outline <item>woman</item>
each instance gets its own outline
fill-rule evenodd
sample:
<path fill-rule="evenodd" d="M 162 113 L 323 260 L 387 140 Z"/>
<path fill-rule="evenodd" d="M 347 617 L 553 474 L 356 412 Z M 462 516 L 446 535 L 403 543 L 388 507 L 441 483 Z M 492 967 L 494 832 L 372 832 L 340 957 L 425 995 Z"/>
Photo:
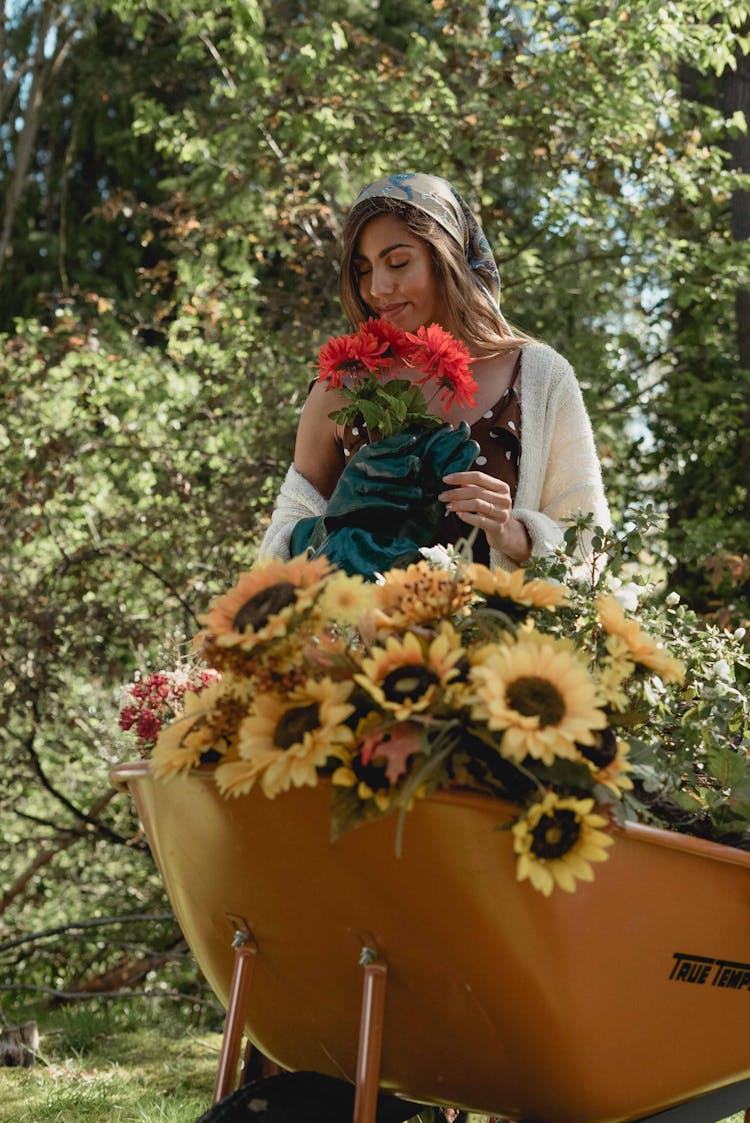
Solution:
<path fill-rule="evenodd" d="M 446 474 L 439 499 L 445 506 L 443 545 L 464 537 L 472 526 L 481 529 L 474 546 L 475 560 L 512 570 L 535 554 L 551 553 L 563 538 L 564 520 L 578 513 L 592 513 L 595 525 L 607 526 L 609 518 L 591 426 L 573 369 L 557 352 L 510 328 L 499 309 L 500 278 L 490 247 L 474 215 L 446 179 L 411 172 L 390 176 L 364 187 L 346 220 L 341 241 L 340 295 L 345 312 L 354 328 L 371 316 L 386 319 L 406 331 L 436 322 L 467 344 L 474 361 L 472 369 L 478 386 L 475 405 L 451 410 L 433 404 L 434 412 L 453 424 L 466 421 L 480 450 L 470 470 Z M 320 381 L 313 384 L 300 418 L 294 456 L 259 555 L 289 557 L 289 539 L 298 520 L 323 514 L 349 458 L 368 440 L 360 425 L 343 430 L 328 417 L 343 401 Z"/>

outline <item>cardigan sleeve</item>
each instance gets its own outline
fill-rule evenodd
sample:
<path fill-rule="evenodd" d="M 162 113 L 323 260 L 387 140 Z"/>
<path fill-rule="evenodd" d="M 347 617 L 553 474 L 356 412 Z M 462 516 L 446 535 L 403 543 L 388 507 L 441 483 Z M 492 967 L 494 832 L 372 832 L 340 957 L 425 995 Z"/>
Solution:
<path fill-rule="evenodd" d="M 610 525 L 610 514 L 603 487 L 601 469 L 591 425 L 579 384 L 567 363 L 567 376 L 562 382 L 553 424 L 549 452 L 541 497 L 541 511 L 557 524 L 564 532 L 565 520 L 579 514 L 593 514 L 593 524 L 607 529 Z"/>
<path fill-rule="evenodd" d="M 610 515 L 603 487 L 600 466 L 591 425 L 578 382 L 570 365 L 549 348 L 539 348 L 527 373 L 527 384 L 522 389 L 522 474 L 524 456 L 528 454 L 522 506 L 514 507 L 513 514 L 528 529 L 532 555 L 552 554 L 562 542 L 568 519 L 580 514 L 593 514 L 593 524 L 605 528 L 610 527 Z M 518 565 L 506 556 L 492 551 L 491 564 L 511 570 Z M 581 543 L 577 552 L 581 562 L 585 562 L 589 553 L 590 537 Z"/>
<path fill-rule="evenodd" d="M 293 528 L 300 519 L 324 515 L 327 505 L 326 500 L 317 490 L 295 467 L 291 465 L 282 484 L 269 525 L 259 546 L 258 559 L 280 558 L 287 561 L 290 557 L 289 544 Z"/>

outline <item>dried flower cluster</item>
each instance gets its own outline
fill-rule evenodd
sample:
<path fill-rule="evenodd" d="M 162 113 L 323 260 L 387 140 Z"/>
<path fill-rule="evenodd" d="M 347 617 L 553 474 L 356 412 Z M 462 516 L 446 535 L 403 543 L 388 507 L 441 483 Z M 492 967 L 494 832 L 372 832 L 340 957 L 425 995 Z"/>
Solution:
<path fill-rule="evenodd" d="M 221 676 L 212 668 L 190 665 L 173 670 L 155 672 L 145 677 L 140 676 L 125 688 L 125 696 L 119 712 L 119 726 L 124 731 L 134 733 L 139 750 L 144 757 L 154 746 L 161 729 L 183 711 L 186 691 L 196 695 Z"/>

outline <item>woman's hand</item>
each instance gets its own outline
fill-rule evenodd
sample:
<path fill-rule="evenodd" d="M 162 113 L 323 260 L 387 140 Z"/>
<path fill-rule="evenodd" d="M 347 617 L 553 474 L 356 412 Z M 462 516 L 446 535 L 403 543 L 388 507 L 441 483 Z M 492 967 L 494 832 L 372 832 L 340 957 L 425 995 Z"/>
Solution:
<path fill-rule="evenodd" d="M 446 504 L 447 511 L 456 513 L 467 524 L 481 528 L 485 533 L 490 547 L 505 554 L 515 561 L 520 562 L 527 560 L 531 552 L 531 545 L 525 525 L 513 517 L 512 510 L 512 500 L 509 487 L 505 482 L 480 471 L 467 471 L 445 475 L 442 481 L 450 487 L 437 497 Z"/>

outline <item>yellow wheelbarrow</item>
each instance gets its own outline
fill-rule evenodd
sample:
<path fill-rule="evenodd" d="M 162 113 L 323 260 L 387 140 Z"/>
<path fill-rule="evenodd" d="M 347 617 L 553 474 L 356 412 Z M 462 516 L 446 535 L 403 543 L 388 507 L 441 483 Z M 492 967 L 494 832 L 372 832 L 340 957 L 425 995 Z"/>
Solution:
<path fill-rule="evenodd" d="M 234 1087 L 243 1032 L 264 1055 L 286 1069 L 339 1076 L 355 1084 L 354 1123 L 373 1123 L 378 1087 L 412 1100 L 542 1123 L 610 1123 L 650 1119 L 666 1123 L 708 1123 L 750 1105 L 750 853 L 636 823 L 619 830 L 608 860 L 572 895 L 557 890 L 548 898 L 516 879 L 511 833 L 497 829 L 512 809 L 484 795 L 455 791 L 418 801 L 406 818 L 401 856 L 396 855 L 396 816 L 363 825 L 333 843 L 329 841 L 330 789 L 325 782 L 269 800 L 259 791 L 228 801 L 216 790 L 210 765 L 163 783 L 151 778 L 146 761 L 113 768 L 112 782 L 132 795 L 177 918 L 198 964 L 228 1012 L 214 1101 Z"/>

